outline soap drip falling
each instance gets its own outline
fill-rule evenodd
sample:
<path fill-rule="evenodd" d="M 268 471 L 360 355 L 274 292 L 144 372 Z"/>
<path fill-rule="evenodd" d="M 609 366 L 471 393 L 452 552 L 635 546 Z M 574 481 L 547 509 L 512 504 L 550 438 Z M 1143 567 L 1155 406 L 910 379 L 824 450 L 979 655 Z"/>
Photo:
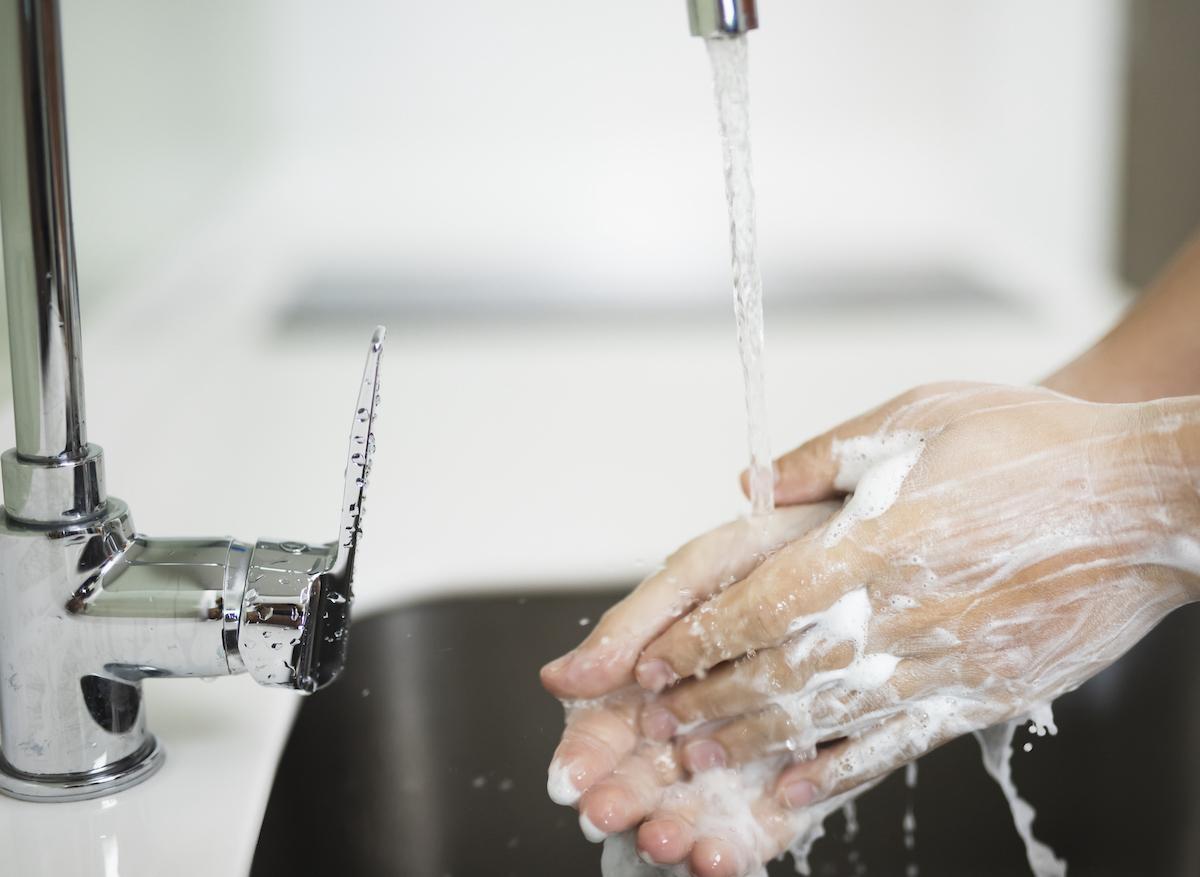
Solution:
<path fill-rule="evenodd" d="M 915 797 L 918 776 L 918 763 L 914 761 L 907 764 L 905 768 L 905 810 L 902 822 L 904 845 L 907 852 L 908 860 L 905 869 L 905 877 L 919 877 L 919 866 L 915 860 L 916 836 Z"/>
<path fill-rule="evenodd" d="M 1034 837 L 1032 825 L 1036 814 L 1034 808 L 1019 796 L 1013 782 L 1011 765 L 1013 736 L 1018 723 L 1010 721 L 975 733 L 981 749 L 985 769 L 1000 787 L 1009 805 L 1017 831 L 1024 844 L 1030 868 L 1035 877 L 1065 877 L 1067 870 L 1066 863 L 1057 857 L 1051 848 Z M 1044 708 L 1045 718 L 1041 726 L 1049 724 L 1050 734 L 1054 731 L 1048 708 Z"/>
<path fill-rule="evenodd" d="M 750 150 L 747 40 L 744 36 L 708 39 L 706 43 L 712 68 L 723 152 L 725 187 L 728 206 L 738 342 L 744 381 L 750 454 L 749 478 L 752 516 L 766 516 L 773 511 L 774 476 L 767 429 L 763 359 L 764 342 L 762 284 L 757 258 L 756 212 Z"/>

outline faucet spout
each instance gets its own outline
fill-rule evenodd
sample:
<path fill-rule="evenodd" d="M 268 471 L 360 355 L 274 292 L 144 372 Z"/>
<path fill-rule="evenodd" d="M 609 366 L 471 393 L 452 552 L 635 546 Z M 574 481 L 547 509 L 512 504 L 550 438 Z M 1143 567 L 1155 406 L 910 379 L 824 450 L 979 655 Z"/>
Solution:
<path fill-rule="evenodd" d="M 689 23 L 692 35 L 708 39 L 734 37 L 758 27 L 756 0 L 688 0 Z"/>

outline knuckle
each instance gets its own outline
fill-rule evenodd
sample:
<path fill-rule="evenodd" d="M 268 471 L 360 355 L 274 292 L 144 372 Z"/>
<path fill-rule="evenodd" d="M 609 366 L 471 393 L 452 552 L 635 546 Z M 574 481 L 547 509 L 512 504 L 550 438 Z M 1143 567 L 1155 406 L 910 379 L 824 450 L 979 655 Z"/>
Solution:
<path fill-rule="evenodd" d="M 699 717 L 704 717 L 707 713 L 706 706 L 708 699 L 695 682 L 687 682 L 674 689 L 670 689 L 660 697 L 659 704 L 666 709 L 680 722 L 689 722 Z"/>
<path fill-rule="evenodd" d="M 757 735 L 747 722 L 735 722 L 720 729 L 713 734 L 713 739 L 733 754 L 739 754 L 748 746 L 755 742 Z"/>
<path fill-rule="evenodd" d="M 677 571 L 681 568 L 686 568 L 693 564 L 697 555 L 702 552 L 704 544 L 711 534 L 704 534 L 682 545 L 669 554 L 664 563 L 664 568 Z"/>
<path fill-rule="evenodd" d="M 793 689 L 800 672 L 787 661 L 787 656 L 783 650 L 771 650 L 741 663 L 739 667 L 739 680 L 746 685 L 763 684 L 771 691 L 779 691 Z"/>
<path fill-rule="evenodd" d="M 919 385 L 908 392 L 914 396 L 914 402 L 939 397 L 962 390 L 967 385 L 962 382 L 956 381 L 936 381 Z"/>
<path fill-rule="evenodd" d="M 855 645 L 852 641 L 844 640 L 833 645 L 821 654 L 814 668 L 817 671 L 839 670 L 849 666 L 853 661 L 856 655 Z"/>
<path fill-rule="evenodd" d="M 921 401 L 927 397 L 929 393 L 928 387 L 931 385 L 919 385 L 903 392 L 893 400 L 893 405 L 900 408 L 907 407 Z"/>
<path fill-rule="evenodd" d="M 735 609 L 741 621 L 742 636 L 747 647 L 760 648 L 776 645 L 783 638 L 792 619 L 789 601 L 772 599 L 769 593 L 763 593 L 756 589 L 746 588 L 741 595 Z"/>
<path fill-rule="evenodd" d="M 907 425 L 911 428 L 918 428 L 927 425 L 931 421 L 938 422 L 953 416 L 957 407 L 954 403 L 963 390 L 967 385 L 955 382 L 939 382 L 921 385 L 911 389 L 895 399 L 891 405 L 895 426 Z"/>
<path fill-rule="evenodd" d="M 691 629 L 696 622 L 696 613 L 693 612 L 678 619 L 659 635 L 644 651 L 646 657 L 665 660 L 674 666 L 674 661 L 683 655 L 689 642 L 694 638 Z"/>

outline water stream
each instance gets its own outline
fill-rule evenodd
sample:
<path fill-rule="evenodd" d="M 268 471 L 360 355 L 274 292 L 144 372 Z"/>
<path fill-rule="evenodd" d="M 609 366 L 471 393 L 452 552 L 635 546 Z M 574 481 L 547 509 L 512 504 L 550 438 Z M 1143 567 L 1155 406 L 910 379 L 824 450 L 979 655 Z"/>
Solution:
<path fill-rule="evenodd" d="M 706 40 L 712 71 L 723 153 L 725 187 L 728 206 L 738 344 L 744 381 L 750 455 L 749 480 L 752 516 L 765 517 L 774 511 L 774 475 L 767 431 L 763 360 L 764 336 L 762 282 L 757 259 L 757 234 L 749 132 L 748 53 L 746 36 Z M 684 789 L 704 780 L 713 787 L 699 796 L 705 807 L 715 808 L 715 815 L 703 811 L 696 830 L 719 835 L 739 819 L 750 826 L 739 835 L 748 849 L 756 848 L 757 828 L 751 805 L 769 786 L 759 778 L 747 781 L 734 771 L 719 771 L 676 784 L 675 789 Z M 1003 788 L 1036 877 L 1063 877 L 1066 865 L 1032 836 L 1033 809 L 1016 795 L 1010 771 L 1012 724 L 978 732 L 986 768 Z M 604 877 L 645 877 L 683 873 L 685 866 L 653 866 L 638 856 L 635 831 L 606 837 L 601 866 Z M 800 826 L 792 851 L 799 873 L 807 873 L 807 850 L 822 835 L 824 818 L 844 802 L 847 844 L 853 842 L 859 831 L 853 798 L 839 797 L 814 806 L 796 823 Z M 910 762 L 905 771 L 907 794 L 902 827 L 906 857 L 904 877 L 917 877 L 915 795 L 917 766 Z M 857 851 L 851 850 L 848 864 L 856 875 L 866 873 Z M 756 767 L 772 776 L 776 768 L 766 761 Z M 753 873 L 765 876 L 765 868 Z"/>
<path fill-rule="evenodd" d="M 706 40 L 712 70 L 723 152 L 724 176 L 729 218 L 737 335 L 744 381 L 750 456 L 750 479 L 751 513 L 756 516 L 769 515 L 773 510 L 774 477 L 767 428 L 763 360 L 764 343 L 762 282 L 757 259 L 756 213 L 750 148 L 747 38 L 741 37 Z"/>

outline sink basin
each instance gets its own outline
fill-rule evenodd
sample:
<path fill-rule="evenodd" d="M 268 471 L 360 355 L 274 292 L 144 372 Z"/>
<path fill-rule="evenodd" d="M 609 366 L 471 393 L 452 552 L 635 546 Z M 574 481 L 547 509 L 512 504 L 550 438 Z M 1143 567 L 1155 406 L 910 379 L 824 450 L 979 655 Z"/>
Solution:
<path fill-rule="evenodd" d="M 562 710 L 537 684 L 538 667 L 580 640 L 582 619 L 594 619 L 622 593 L 615 589 L 561 593 L 455 598 L 417 604 L 365 619 L 354 627 L 350 661 L 341 682 L 305 701 L 279 766 L 256 851 L 251 877 L 315 874 L 403 877 L 531 877 L 599 874 L 599 850 L 581 837 L 573 812 L 547 800 L 544 773 L 562 727 Z M 1200 606 L 1174 613 L 1124 659 L 1054 706 L 1060 735 L 1038 739 L 1018 730 L 1014 769 L 1018 789 L 1039 811 L 1034 831 L 1068 861 L 1070 875 L 1200 875 Z M 815 875 L 904 875 L 915 864 L 921 877 L 1028 874 L 1026 860 L 1002 794 L 985 774 L 975 740 L 965 737 L 921 759 L 918 785 L 910 791 L 900 771 L 858 800 L 858 835 L 848 839 L 843 815 L 832 817 L 810 860 Z M 902 821 L 911 803 L 917 823 L 914 848 L 907 849 Z M 772 863 L 770 875 L 795 874 L 789 861 Z"/>

